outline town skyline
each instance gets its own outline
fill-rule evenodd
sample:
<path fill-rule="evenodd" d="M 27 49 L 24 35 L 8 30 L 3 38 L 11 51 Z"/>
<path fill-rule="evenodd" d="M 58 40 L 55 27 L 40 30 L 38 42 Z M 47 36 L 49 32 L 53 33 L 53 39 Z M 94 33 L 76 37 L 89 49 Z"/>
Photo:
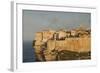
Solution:
<path fill-rule="evenodd" d="M 90 29 L 91 27 L 91 21 L 90 17 L 91 19 L 91 15 L 90 13 L 86 13 L 72 12 L 62 12 L 46 11 L 41 11 L 27 10 L 23 10 L 23 40 L 29 41 L 33 40 L 35 36 L 34 34 L 39 31 L 49 29 L 55 30 L 64 29 L 68 30 L 76 28 L 80 26 L 83 26 Z"/>

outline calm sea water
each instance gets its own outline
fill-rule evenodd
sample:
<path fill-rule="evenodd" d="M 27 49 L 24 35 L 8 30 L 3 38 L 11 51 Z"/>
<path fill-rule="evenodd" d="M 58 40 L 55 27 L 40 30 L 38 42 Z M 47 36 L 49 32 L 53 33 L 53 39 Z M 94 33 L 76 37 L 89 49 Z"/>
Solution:
<path fill-rule="evenodd" d="M 35 62 L 35 58 L 34 49 L 32 47 L 32 41 L 24 41 L 23 44 L 23 62 Z"/>

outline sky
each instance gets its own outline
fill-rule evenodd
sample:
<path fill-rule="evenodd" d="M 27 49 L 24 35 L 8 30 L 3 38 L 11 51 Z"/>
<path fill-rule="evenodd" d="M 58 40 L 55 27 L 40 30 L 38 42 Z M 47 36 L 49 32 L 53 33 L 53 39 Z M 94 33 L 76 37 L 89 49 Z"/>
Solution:
<path fill-rule="evenodd" d="M 80 26 L 84 26 L 88 28 L 91 28 L 91 15 L 90 13 L 86 13 L 70 12 L 62 12 L 48 11 L 44 11 L 28 10 L 23 10 L 23 17 L 22 15 L 23 19 L 23 24 L 22 22 L 23 26 L 23 40 L 26 41 L 33 41 L 35 36 L 35 33 L 46 29 L 52 29 L 54 30 L 65 29 L 67 30 L 79 27 Z"/>

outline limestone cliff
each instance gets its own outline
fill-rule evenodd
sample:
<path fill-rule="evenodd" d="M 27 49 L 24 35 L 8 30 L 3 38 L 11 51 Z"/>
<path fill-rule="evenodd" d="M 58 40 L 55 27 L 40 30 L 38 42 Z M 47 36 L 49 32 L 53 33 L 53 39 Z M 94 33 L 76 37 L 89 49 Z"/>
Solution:
<path fill-rule="evenodd" d="M 88 29 L 81 29 L 83 30 L 79 29 L 78 30 L 76 29 L 68 31 L 66 30 L 61 30 L 57 31 L 51 30 L 47 30 L 39 32 L 37 32 L 34 40 L 35 40 L 33 47 L 35 48 L 36 55 L 38 60 L 41 61 L 52 61 L 59 60 L 63 57 L 64 58 L 66 58 L 64 56 L 65 56 L 68 57 L 64 60 L 74 60 L 74 58 L 77 59 L 83 59 L 81 58 L 85 59 L 83 58 L 88 59 L 90 59 L 91 45 L 91 33 L 90 29 L 86 30 Z M 79 54 L 83 53 L 85 53 L 85 57 L 84 58 L 84 54 L 82 55 L 83 57 L 79 57 L 82 56 Z M 63 56 L 63 55 L 61 57 L 61 55 L 62 51 L 65 55 Z M 66 53 L 66 55 L 65 53 L 63 52 L 67 52 Z"/>

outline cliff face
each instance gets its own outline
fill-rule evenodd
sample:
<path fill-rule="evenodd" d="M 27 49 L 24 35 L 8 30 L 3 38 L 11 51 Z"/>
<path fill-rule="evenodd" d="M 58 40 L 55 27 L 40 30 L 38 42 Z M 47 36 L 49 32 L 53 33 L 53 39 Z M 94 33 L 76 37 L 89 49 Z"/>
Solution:
<path fill-rule="evenodd" d="M 69 38 L 65 40 L 49 40 L 47 43 L 47 48 L 48 50 L 52 50 L 55 49 L 59 51 L 64 50 L 74 51 L 77 52 L 85 52 L 90 51 L 91 47 L 91 38 L 85 37 L 87 38 Z"/>
<path fill-rule="evenodd" d="M 80 58 L 80 53 L 84 52 L 85 54 L 86 52 L 85 57 L 85 59 L 89 59 L 90 57 L 90 53 L 89 53 L 91 50 L 91 34 L 90 32 L 92 31 L 88 30 L 83 30 L 83 29 L 81 30 L 74 30 L 66 31 L 62 30 L 56 31 L 48 30 L 40 32 L 37 32 L 35 38 L 35 42 L 33 43 L 36 43 L 32 46 L 35 48 L 36 55 L 38 59 L 38 60 L 42 61 L 46 60 L 44 61 L 52 61 L 59 60 L 63 57 L 66 60 L 74 60 L 74 56 L 76 60 L 77 59 L 80 59 L 81 57 Z M 62 53 L 66 55 L 63 55 L 61 57 L 61 53 L 64 52 Z M 83 59 L 84 56 L 83 55 L 82 53 L 82 57 L 83 56 L 82 59 Z"/>

